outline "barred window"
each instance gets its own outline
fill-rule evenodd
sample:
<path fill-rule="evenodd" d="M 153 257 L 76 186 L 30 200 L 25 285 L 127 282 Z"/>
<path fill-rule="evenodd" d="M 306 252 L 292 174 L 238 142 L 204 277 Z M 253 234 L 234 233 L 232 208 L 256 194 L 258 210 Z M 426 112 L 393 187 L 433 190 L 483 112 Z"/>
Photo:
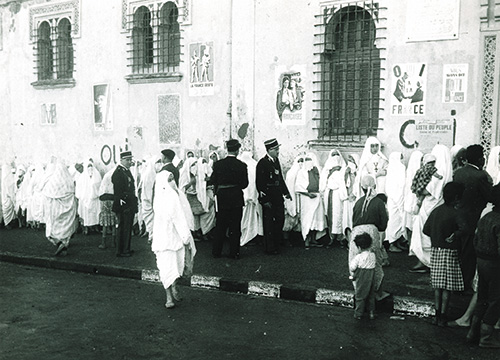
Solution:
<path fill-rule="evenodd" d="M 155 74 L 176 71 L 180 63 L 181 46 L 180 43 L 180 26 L 178 20 L 179 12 L 177 6 L 172 2 L 165 2 L 156 12 L 145 6 L 141 6 L 134 12 L 132 22 L 132 42 L 131 40 L 132 65 L 133 73 L 138 74 Z"/>
<path fill-rule="evenodd" d="M 73 48 L 73 43 L 71 35 L 71 23 L 67 18 L 61 18 L 58 23 L 54 22 L 55 26 L 51 26 L 48 21 L 41 22 L 35 34 L 36 38 L 35 58 L 36 64 L 36 72 L 38 81 L 65 80 L 72 80 L 73 74 L 74 55 Z"/>
<path fill-rule="evenodd" d="M 50 26 L 48 22 L 42 22 L 38 28 L 37 53 L 37 68 L 38 80 L 47 80 L 52 79 L 53 69 L 53 54 L 51 40 L 51 30 Z"/>
<path fill-rule="evenodd" d="M 341 8 L 327 17 L 324 25 L 323 44 L 319 67 L 320 71 L 319 106 L 315 120 L 319 121 L 319 140 L 351 142 L 358 142 L 371 135 L 375 135 L 378 128 L 380 91 L 380 52 L 375 45 L 376 33 L 376 27 L 371 14 L 362 7 L 349 5 Z"/>
<path fill-rule="evenodd" d="M 58 23 L 58 35 L 56 45 L 56 63 L 57 79 L 65 79 L 72 78 L 73 72 L 73 45 L 71 35 L 71 24 L 68 19 L 64 18 Z"/>
<path fill-rule="evenodd" d="M 160 33 L 160 39 L 161 59 L 163 66 L 172 67 L 178 65 L 180 62 L 180 27 L 178 20 L 179 13 L 177 7 L 172 2 L 168 2 L 161 8 L 160 27 L 159 31 Z"/>

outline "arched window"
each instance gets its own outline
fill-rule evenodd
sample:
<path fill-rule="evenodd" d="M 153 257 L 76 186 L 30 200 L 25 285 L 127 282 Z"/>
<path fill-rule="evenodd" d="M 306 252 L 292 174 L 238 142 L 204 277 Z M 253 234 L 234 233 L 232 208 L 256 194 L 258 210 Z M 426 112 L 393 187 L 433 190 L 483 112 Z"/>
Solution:
<path fill-rule="evenodd" d="M 71 24 L 69 20 L 64 18 L 58 23 L 58 34 L 56 44 L 56 67 L 57 79 L 67 79 L 72 78 L 73 72 L 73 45 L 71 35 Z"/>
<path fill-rule="evenodd" d="M 376 26 L 370 13 L 361 7 L 355 6 L 348 6 L 341 9 L 334 14 L 326 25 L 324 51 L 322 55 L 321 86 L 321 119 L 319 135 L 320 139 L 340 141 L 359 141 L 367 136 L 375 134 L 378 127 L 380 90 L 380 51 L 375 47 Z"/>
<path fill-rule="evenodd" d="M 180 27 L 178 21 L 179 12 L 177 6 L 172 2 L 167 2 L 162 7 L 160 13 L 159 39 L 160 43 L 160 53 L 161 57 L 160 62 L 163 68 L 171 68 L 179 65 L 180 61 Z"/>
<path fill-rule="evenodd" d="M 53 73 L 53 53 L 51 41 L 51 28 L 48 22 L 45 21 L 40 24 L 38 29 L 37 50 L 37 70 L 38 80 L 48 80 L 52 79 Z"/>
<path fill-rule="evenodd" d="M 133 46 L 133 67 L 135 73 L 153 64 L 154 54 L 153 30 L 151 22 L 151 11 L 146 7 L 141 5 L 134 14 L 132 34 Z"/>

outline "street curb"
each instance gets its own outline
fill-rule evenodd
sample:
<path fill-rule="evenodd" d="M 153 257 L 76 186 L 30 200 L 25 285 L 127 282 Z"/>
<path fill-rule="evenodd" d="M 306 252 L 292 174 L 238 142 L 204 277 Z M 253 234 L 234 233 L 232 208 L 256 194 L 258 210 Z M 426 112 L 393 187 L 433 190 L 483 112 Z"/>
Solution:
<path fill-rule="evenodd" d="M 198 274 L 194 274 L 190 278 L 182 279 L 181 284 L 192 287 L 244 294 L 254 296 L 283 299 L 323 305 L 329 305 L 353 308 L 354 302 L 354 292 L 310 287 L 305 286 L 301 287 L 297 286 L 257 281 L 248 281 Z M 43 257 L 21 256 L 6 252 L 0 254 L 0 261 L 47 268 L 118 277 L 133 279 L 156 283 L 161 283 L 158 269 L 129 269 L 115 266 L 90 264 Z M 390 296 L 390 298 L 378 303 L 377 306 L 380 312 L 387 312 L 395 314 L 403 314 L 421 317 L 428 317 L 434 315 L 433 303 L 409 297 Z"/>

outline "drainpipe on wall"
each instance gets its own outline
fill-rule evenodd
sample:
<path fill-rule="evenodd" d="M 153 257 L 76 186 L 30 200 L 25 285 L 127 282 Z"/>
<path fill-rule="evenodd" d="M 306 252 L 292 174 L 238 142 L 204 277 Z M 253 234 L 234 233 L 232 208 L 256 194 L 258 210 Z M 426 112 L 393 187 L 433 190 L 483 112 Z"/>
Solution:
<path fill-rule="evenodd" d="M 228 122 L 229 138 L 232 138 L 232 59 L 233 55 L 232 51 L 233 19 L 233 1 L 235 0 L 230 0 L 230 18 L 229 23 L 230 27 L 229 32 L 229 38 L 228 42 L 229 48 L 229 90 L 228 99 L 229 99 L 227 112 Z"/>

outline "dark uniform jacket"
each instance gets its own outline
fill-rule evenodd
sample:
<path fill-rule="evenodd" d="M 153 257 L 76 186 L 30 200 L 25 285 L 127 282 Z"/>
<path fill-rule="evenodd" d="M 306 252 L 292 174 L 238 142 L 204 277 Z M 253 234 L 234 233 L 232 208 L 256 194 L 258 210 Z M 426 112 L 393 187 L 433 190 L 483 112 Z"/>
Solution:
<path fill-rule="evenodd" d="M 214 163 L 213 170 L 209 183 L 214 186 L 214 192 L 217 198 L 217 205 L 219 210 L 240 207 L 244 206 L 243 190 L 248 186 L 248 176 L 247 165 L 233 156 L 227 156 L 227 157 Z"/>
<path fill-rule="evenodd" d="M 113 184 L 114 192 L 114 198 L 112 210 L 116 213 L 124 212 L 122 211 L 127 210 L 132 210 L 135 214 L 138 210 L 138 206 L 137 199 L 135 194 L 135 190 L 134 179 L 130 171 L 121 165 L 119 165 L 114 172 L 111 179 Z"/>
<path fill-rule="evenodd" d="M 278 159 L 272 161 L 270 157 L 267 155 L 260 159 L 256 168 L 256 187 L 259 194 L 259 202 L 262 204 L 273 201 L 280 197 L 283 201 L 283 196 L 290 195 L 283 177 L 281 167 Z"/>
<path fill-rule="evenodd" d="M 162 168 L 161 171 L 165 170 L 170 172 L 173 174 L 175 182 L 178 187 L 179 183 L 179 170 L 171 163 L 167 163 L 169 164 L 165 164 Z"/>

